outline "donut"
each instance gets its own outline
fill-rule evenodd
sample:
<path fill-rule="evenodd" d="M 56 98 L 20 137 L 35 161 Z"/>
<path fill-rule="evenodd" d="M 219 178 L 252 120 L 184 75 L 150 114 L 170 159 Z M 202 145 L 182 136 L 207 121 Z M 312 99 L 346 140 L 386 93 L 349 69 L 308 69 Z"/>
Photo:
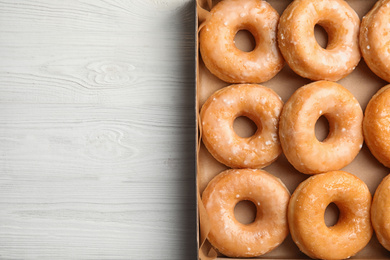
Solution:
<path fill-rule="evenodd" d="M 264 82 L 272 78 L 281 70 L 284 65 L 284 61 L 277 46 L 276 37 L 277 26 L 279 19 L 279 15 L 273 7 L 265 1 L 259 0 L 225 0 L 220 2 L 211 9 L 210 16 L 201 30 L 199 36 L 200 50 L 203 61 L 210 72 L 225 82 L 234 83 L 259 83 Z M 253 36 L 256 43 L 255 48 L 248 53 L 237 48 L 234 41 L 235 36 L 239 30 L 248 30 Z"/>
<path fill-rule="evenodd" d="M 344 259 L 354 255 L 366 246 L 373 234 L 370 219 L 371 195 L 365 183 L 358 178 L 351 174 L 343 171 L 334 171 L 330 172 L 311 176 L 299 185 L 291 197 L 288 208 L 288 222 L 293 240 L 302 252 L 312 258 L 321 259 Z M 333 202 L 337 206 L 340 212 L 338 221 L 334 226 L 328 227 L 325 223 L 324 216 L 327 206 Z"/>
<path fill-rule="evenodd" d="M 313 80 L 323 80 L 336 81 L 346 76 L 352 72 L 361 59 L 358 40 L 360 20 L 358 16 L 354 10 L 343 0 L 295 0 L 284 11 L 280 18 L 278 33 L 278 41 L 281 52 L 287 63 L 294 72 L 303 77 Z M 314 35 L 314 31 L 315 25 L 323 26 L 328 35 L 328 43 L 325 49 L 318 44 Z"/>
<path fill-rule="evenodd" d="M 289 162 L 299 171 L 306 174 L 316 174 L 334 170 L 338 170 L 349 164 L 356 156 L 359 152 L 363 143 L 363 133 L 362 128 L 363 112 L 356 98 L 345 88 L 338 83 L 327 81 L 317 81 L 304 86 L 295 91 L 285 104 L 281 114 L 279 128 L 279 135 L 282 148 L 285 155 Z M 329 133 L 325 140 L 319 141 L 315 135 L 315 126 L 316 122 L 322 115 L 329 121 Z"/>
<path fill-rule="evenodd" d="M 278 158 L 282 151 L 278 135 L 278 126 L 279 118 L 283 105 L 281 98 L 272 90 L 263 86 L 254 84 L 236 84 L 220 89 L 208 98 L 202 107 L 200 114 L 200 119 L 202 131 L 202 140 L 205 146 L 215 159 L 224 164 L 232 168 L 259 168 L 264 167 L 270 164 Z M 254 135 L 246 138 L 238 136 L 233 129 L 233 124 L 235 119 L 240 116 L 244 116 L 250 119 L 256 124 L 257 130 Z"/>
<path fill-rule="evenodd" d="M 360 31 L 360 37 L 359 39 L 361 52 L 364 59 L 369 68 L 378 76 L 386 81 L 390 82 L 390 45 L 388 44 L 390 41 L 390 31 L 388 19 L 390 15 L 390 0 L 379 0 L 374 6 L 362 19 Z"/>
<path fill-rule="evenodd" d="M 263 170 L 255 169 L 231 169 L 223 172 L 213 178 L 204 191 L 202 195 L 202 201 L 209 217 L 209 221 L 211 228 L 207 238 L 212 245 L 221 253 L 230 257 L 252 257 L 264 254 L 272 250 L 282 243 L 289 233 L 287 221 L 287 208 L 290 196 L 289 192 L 282 182 L 277 178 Z M 253 223 L 247 224 L 243 224 L 237 221 L 234 215 L 234 209 L 238 202 L 243 200 L 252 201 L 256 207 L 256 217 Z"/>
<path fill-rule="evenodd" d="M 387 85 L 379 90 L 370 100 L 365 110 L 363 122 L 363 130 L 365 142 L 370 151 L 376 159 L 386 167 L 390 167 L 390 116 L 390 105 L 388 101 L 390 97 L 390 85 Z"/>
<path fill-rule="evenodd" d="M 380 184 L 377 188 L 374 195 L 372 203 L 371 212 L 371 218 L 372 224 L 379 242 L 385 248 L 390 251 L 390 224 L 389 226 L 390 220 L 390 174 L 382 180 Z"/>

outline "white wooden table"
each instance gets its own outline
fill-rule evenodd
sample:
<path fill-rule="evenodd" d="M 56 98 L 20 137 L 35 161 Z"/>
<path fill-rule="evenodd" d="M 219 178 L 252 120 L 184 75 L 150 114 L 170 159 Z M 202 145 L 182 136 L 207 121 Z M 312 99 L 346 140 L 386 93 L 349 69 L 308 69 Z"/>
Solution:
<path fill-rule="evenodd" d="M 195 140 L 194 105 L 194 0 L 0 0 L 0 259 L 191 259 L 195 256 L 194 145 Z"/>

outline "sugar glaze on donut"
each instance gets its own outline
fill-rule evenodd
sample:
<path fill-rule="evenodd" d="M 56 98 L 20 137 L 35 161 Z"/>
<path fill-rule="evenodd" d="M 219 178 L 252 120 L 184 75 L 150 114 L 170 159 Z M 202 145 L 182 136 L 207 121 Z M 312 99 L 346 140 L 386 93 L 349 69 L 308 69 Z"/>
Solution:
<path fill-rule="evenodd" d="M 280 97 L 272 90 L 263 86 L 254 84 L 238 84 L 223 88 L 209 97 L 201 109 L 200 118 L 202 130 L 202 140 L 209 152 L 220 162 L 232 168 L 259 168 L 267 166 L 278 158 L 282 151 L 278 135 L 278 128 L 279 118 L 283 105 Z M 253 136 L 245 138 L 238 136 L 233 129 L 234 120 L 240 116 L 245 116 L 252 120 L 257 126 L 257 131 Z"/>
<path fill-rule="evenodd" d="M 390 220 L 390 174 L 382 180 L 380 184 L 377 188 L 374 195 L 372 205 L 371 212 L 371 216 L 372 224 L 379 242 L 384 247 L 390 252 L 390 224 L 389 226 Z"/>
<path fill-rule="evenodd" d="M 264 82 L 272 78 L 281 70 L 284 65 L 284 61 L 276 42 L 276 32 L 279 19 L 279 15 L 273 7 L 265 1 L 261 0 L 225 0 L 218 3 L 210 12 L 210 17 L 203 28 L 201 29 L 199 38 L 201 55 L 204 62 L 209 71 L 224 81 L 231 83 L 259 83 Z M 236 47 L 234 40 L 236 33 L 241 30 L 247 30 L 254 36 L 256 43 L 254 50 L 247 52 L 242 51 Z"/>
<path fill-rule="evenodd" d="M 338 170 L 349 164 L 356 156 L 359 152 L 363 143 L 363 134 L 362 127 L 363 113 L 359 103 L 353 95 L 345 88 L 338 83 L 326 81 L 317 81 L 302 87 L 295 91 L 284 106 L 280 117 L 279 132 L 280 139 L 283 151 L 290 163 L 299 171 L 306 174 L 314 174 L 321 173 L 333 170 Z M 329 133 L 326 139 L 321 142 L 315 137 L 315 125 L 320 116 L 325 116 L 329 123 Z"/>
<path fill-rule="evenodd" d="M 202 195 L 202 200 L 209 217 L 211 228 L 208 239 L 212 245 L 218 249 L 222 254 L 232 257 L 252 257 L 264 254 L 272 250 L 282 243 L 289 233 L 287 222 L 287 208 L 290 195 L 287 189 L 279 179 L 272 175 L 262 170 L 254 169 L 231 169 L 223 172 L 216 176 L 208 185 Z M 236 204 L 244 200 L 249 200 L 255 204 L 257 212 L 256 217 L 254 222 L 246 225 L 238 222 L 234 216 L 234 209 Z"/>
<path fill-rule="evenodd" d="M 302 252 L 312 258 L 319 259 L 344 259 L 354 255 L 366 246 L 372 237 L 373 232 L 370 219 L 371 195 L 366 184 L 354 175 L 343 171 L 335 171 L 312 176 L 300 184 L 291 197 L 288 209 L 288 221 L 292 238 Z M 324 218 L 325 211 L 328 205 L 332 202 L 336 204 L 340 212 L 338 221 L 335 225 L 330 227 L 326 226 Z"/>
<path fill-rule="evenodd" d="M 390 0 L 379 0 L 374 6 L 363 18 L 362 20 L 360 32 L 360 46 L 363 58 L 371 70 L 378 76 L 386 81 L 390 82 L 390 29 L 389 25 L 390 9 Z"/>
<path fill-rule="evenodd" d="M 360 54 L 358 38 L 360 21 L 358 16 L 345 0 L 295 0 L 284 11 L 280 18 L 278 34 L 278 43 L 283 56 L 290 67 L 294 71 L 300 76 L 314 80 L 323 80 L 336 81 L 346 76 L 352 72 L 357 65 L 361 58 Z M 314 35 L 314 29 L 316 24 L 322 26 L 328 34 L 328 45 L 324 50 L 317 42 Z"/>
<path fill-rule="evenodd" d="M 390 105 L 388 101 L 390 98 L 390 85 L 387 85 L 379 90 L 370 100 L 365 110 L 364 118 L 363 123 L 363 127 L 365 142 L 370 151 L 375 158 L 381 163 L 387 167 L 390 167 L 390 127 L 389 129 L 390 121 Z"/>

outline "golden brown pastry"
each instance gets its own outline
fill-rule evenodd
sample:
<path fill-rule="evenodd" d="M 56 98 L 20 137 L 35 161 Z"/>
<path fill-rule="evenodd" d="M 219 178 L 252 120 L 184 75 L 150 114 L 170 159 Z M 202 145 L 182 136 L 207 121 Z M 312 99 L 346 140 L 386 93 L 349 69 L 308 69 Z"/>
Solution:
<path fill-rule="evenodd" d="M 371 195 L 366 184 L 355 176 L 349 173 L 341 171 L 334 171 L 326 173 L 312 176 L 300 184 L 291 197 L 288 209 L 288 221 L 292 238 L 301 251 L 312 258 L 319 259 L 344 259 L 354 255 L 366 246 L 372 236 L 373 232 L 370 219 Z M 325 224 L 324 216 L 326 208 L 331 203 L 335 203 L 340 211 L 338 222 L 333 226 L 329 227 Z"/>
<path fill-rule="evenodd" d="M 252 257 L 264 254 L 272 250 L 282 243 L 289 233 L 287 222 L 287 208 L 290 195 L 283 183 L 277 178 L 270 174 L 262 170 L 254 169 L 231 169 L 223 172 L 218 175 L 209 183 L 202 196 L 202 200 L 208 214 L 211 228 L 208 239 L 212 245 L 218 249 L 222 254 L 232 257 Z M 249 200 L 256 206 L 257 212 L 254 222 L 249 224 L 243 224 L 237 221 L 234 215 L 234 209 L 236 204 L 244 200 Z"/>
<path fill-rule="evenodd" d="M 385 248 L 390 251 L 390 191 L 390 175 L 385 177 L 377 188 L 373 198 L 372 206 L 371 211 L 371 218 L 372 224 L 379 242 Z"/>
<path fill-rule="evenodd" d="M 390 10 L 390 0 L 379 0 L 367 14 L 363 17 L 360 30 L 360 47 L 363 58 L 371 70 L 378 76 L 386 81 L 390 82 L 390 32 L 389 24 Z"/>
<path fill-rule="evenodd" d="M 225 0 L 218 3 L 210 12 L 210 17 L 200 32 L 200 50 L 202 58 L 209 71 L 224 81 L 231 83 L 257 83 L 264 82 L 272 78 L 281 70 L 284 65 L 284 61 L 277 45 L 276 36 L 279 15 L 273 7 L 265 1 L 259 0 Z M 237 48 L 234 41 L 235 36 L 239 30 L 247 30 L 252 34 L 256 42 L 255 49 L 249 52 L 245 52 Z"/>
<path fill-rule="evenodd" d="M 345 88 L 338 83 L 327 81 L 317 81 L 297 89 L 289 99 L 284 106 L 280 117 L 279 132 L 280 139 L 283 151 L 290 163 L 299 171 L 306 174 L 316 174 L 334 170 L 338 170 L 349 164 L 356 156 L 359 152 L 363 143 L 363 133 L 362 128 L 363 112 L 356 98 Z M 329 133 L 325 140 L 319 141 L 315 135 L 315 125 L 320 116 L 325 116 L 329 123 Z"/>
<path fill-rule="evenodd" d="M 202 140 L 209 152 L 220 162 L 232 168 L 259 168 L 267 166 L 278 158 L 282 151 L 279 140 L 278 133 L 278 126 L 279 118 L 283 105 L 280 97 L 272 90 L 261 85 L 249 84 L 238 84 L 223 88 L 211 95 L 202 107 L 200 117 L 202 132 Z M 233 128 L 234 120 L 240 116 L 246 116 L 256 124 L 258 129 L 254 135 L 246 138 L 241 137 L 236 134 Z"/>
<path fill-rule="evenodd" d="M 388 101 L 390 98 L 390 85 L 387 85 L 379 90 L 371 99 L 366 107 L 365 112 L 363 123 L 364 138 L 367 145 L 369 149 L 376 159 L 380 162 L 387 167 L 390 167 L 390 105 Z"/>
<path fill-rule="evenodd" d="M 360 20 L 358 16 L 345 0 L 295 0 L 287 7 L 281 16 L 279 24 L 278 37 L 279 46 L 283 56 L 290 67 L 294 71 L 300 76 L 314 80 L 323 80 L 336 81 L 346 76 L 352 72 L 361 59 L 358 40 Z M 328 43 L 325 49 L 318 44 L 314 35 L 314 29 L 317 24 L 323 27 L 328 35 Z"/>

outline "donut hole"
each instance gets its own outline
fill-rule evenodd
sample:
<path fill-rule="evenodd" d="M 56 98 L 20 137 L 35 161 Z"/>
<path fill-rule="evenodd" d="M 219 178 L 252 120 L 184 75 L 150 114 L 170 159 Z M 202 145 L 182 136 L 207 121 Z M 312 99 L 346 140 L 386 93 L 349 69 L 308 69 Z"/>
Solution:
<path fill-rule="evenodd" d="M 234 38 L 234 42 L 236 47 L 240 50 L 244 52 L 250 52 L 254 50 L 256 46 L 256 41 L 254 35 L 248 30 L 242 29 L 237 32 Z"/>
<path fill-rule="evenodd" d="M 318 141 L 322 142 L 328 137 L 329 133 L 329 122 L 325 116 L 321 116 L 317 121 L 315 125 L 315 135 Z"/>
<path fill-rule="evenodd" d="M 314 28 L 314 35 L 316 40 L 319 45 L 320 46 L 324 49 L 326 49 L 328 45 L 328 34 L 326 30 L 321 25 L 317 24 L 316 24 Z"/>
<path fill-rule="evenodd" d="M 331 227 L 337 224 L 339 218 L 340 212 L 336 204 L 334 203 L 330 203 L 327 207 L 325 211 L 324 218 L 325 223 L 327 227 Z"/>
<path fill-rule="evenodd" d="M 257 216 L 257 208 L 255 204 L 252 201 L 248 200 L 243 200 L 239 202 L 235 205 L 234 211 L 234 215 L 237 221 L 241 223 L 246 225 L 250 224 L 254 222 Z"/>
<path fill-rule="evenodd" d="M 249 117 L 244 116 L 240 116 L 236 118 L 233 123 L 233 129 L 235 133 L 239 136 L 243 138 L 248 138 L 252 136 L 258 131 L 258 127 L 255 122 L 250 119 Z"/>

